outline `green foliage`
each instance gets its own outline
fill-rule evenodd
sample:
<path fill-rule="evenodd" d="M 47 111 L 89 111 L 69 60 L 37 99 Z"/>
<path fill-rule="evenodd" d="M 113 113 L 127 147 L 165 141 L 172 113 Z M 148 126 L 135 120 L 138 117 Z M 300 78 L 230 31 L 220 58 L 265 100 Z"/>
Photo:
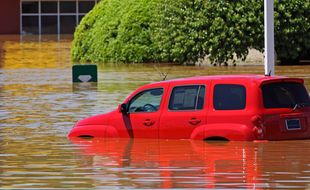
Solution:
<path fill-rule="evenodd" d="M 261 43 L 260 39 L 263 35 L 261 28 L 262 23 L 259 21 L 263 20 L 263 12 L 261 11 L 261 1 L 253 0 L 225 1 L 209 0 L 207 4 L 207 13 L 208 21 L 207 19 L 209 29 L 206 34 L 208 38 L 205 45 L 211 62 L 220 64 L 225 63 L 230 59 L 234 59 L 234 54 L 238 58 L 245 59 L 248 53 L 248 49 L 256 45 Z"/>
<path fill-rule="evenodd" d="M 103 0 L 87 15 L 86 15 L 76 30 L 72 47 L 72 57 L 74 61 L 90 62 L 165 62 L 192 63 L 205 56 L 204 44 L 207 38 L 205 22 L 207 19 L 205 16 L 205 6 L 206 4 L 204 0 L 195 0 L 191 1 L 183 0 L 178 1 L 168 0 L 130 0 L 126 1 L 118 0 Z"/>
<path fill-rule="evenodd" d="M 140 0 L 129 0 L 125 1 L 121 0 L 101 0 L 90 13 L 85 16 L 76 30 L 71 52 L 73 60 L 77 60 L 83 62 L 91 61 L 92 62 L 146 62 L 151 60 L 153 55 L 151 50 L 150 27 L 151 20 L 155 10 L 156 5 L 156 1 Z"/>
<path fill-rule="evenodd" d="M 206 33 L 207 28 L 206 23 L 207 19 L 206 14 L 206 0 L 177 0 L 179 1 L 171 0 L 165 0 L 164 3 L 159 5 L 159 14 L 157 15 L 153 33 L 152 34 L 152 39 L 154 47 L 157 52 L 157 59 L 164 62 L 192 63 L 205 56 L 206 55 L 204 47 L 208 37 Z"/>
<path fill-rule="evenodd" d="M 264 45 L 263 1 L 251 0 L 225 1 L 219 0 L 177 0 L 101 0 L 90 13 L 85 16 L 75 32 L 72 50 L 72 59 L 84 62 L 90 61 L 95 62 L 167 62 L 192 63 L 208 55 L 212 63 L 221 64 L 237 58 L 245 59 L 250 48 L 254 48 L 263 51 Z M 284 60 L 297 59 L 310 50 L 310 2 L 299 0 L 275 0 L 275 48 L 279 59 Z"/>
<path fill-rule="evenodd" d="M 238 58 L 245 59 L 248 54 L 248 48 L 254 48 L 264 52 L 264 4 L 262 0 L 259 1 L 253 0 L 227 1 L 209 0 L 207 4 L 208 13 L 208 18 L 210 29 L 207 34 L 208 39 L 205 46 L 209 48 L 207 52 L 211 61 L 217 63 L 224 63 L 233 58 L 234 54 Z M 281 62 L 285 62 L 294 60 L 298 60 L 301 55 L 305 55 L 310 49 L 310 1 L 294 0 L 275 0 L 274 6 L 275 18 L 275 48 L 278 58 Z"/>
<path fill-rule="evenodd" d="M 310 1 L 298 0 L 275 0 L 275 47 L 277 54 L 278 59 L 283 63 L 290 63 L 294 62 L 299 59 L 300 56 L 305 55 L 310 51 Z"/>

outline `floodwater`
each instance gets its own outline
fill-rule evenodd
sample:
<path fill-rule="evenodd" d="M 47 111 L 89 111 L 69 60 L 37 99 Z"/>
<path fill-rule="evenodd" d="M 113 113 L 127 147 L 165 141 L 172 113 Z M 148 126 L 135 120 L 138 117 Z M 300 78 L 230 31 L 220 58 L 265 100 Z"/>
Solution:
<path fill-rule="evenodd" d="M 82 140 L 74 139 L 68 140 L 66 136 L 76 121 L 89 116 L 113 110 L 129 93 L 142 84 L 162 80 L 158 70 L 162 72 L 168 72 L 168 79 L 187 76 L 219 74 L 263 73 L 263 66 L 212 67 L 178 66 L 160 66 L 156 64 L 146 65 L 104 65 L 99 67 L 99 82 L 97 86 L 84 84 L 73 86 L 71 81 L 70 38 L 57 39 L 57 37 L 40 37 L 0 36 L 0 188 L 5 189 L 81 188 L 89 189 L 170 188 L 271 189 L 277 188 L 292 189 L 310 189 L 310 140 L 296 141 L 264 142 L 257 143 L 246 142 L 209 143 L 200 141 L 182 140 L 107 139 Z M 276 74 L 305 78 L 306 87 L 310 90 L 310 66 L 286 66 L 276 68 Z"/>

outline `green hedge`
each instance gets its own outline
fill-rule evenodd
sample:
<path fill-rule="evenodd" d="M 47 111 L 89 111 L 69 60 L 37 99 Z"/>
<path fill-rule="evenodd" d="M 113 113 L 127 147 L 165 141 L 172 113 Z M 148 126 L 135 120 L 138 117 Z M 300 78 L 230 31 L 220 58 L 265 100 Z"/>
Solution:
<path fill-rule="evenodd" d="M 147 62 L 152 60 L 153 54 L 151 45 L 150 26 L 152 21 L 152 17 L 155 13 L 156 1 L 140 0 L 129 0 L 125 1 L 121 0 L 101 0 L 95 7 L 95 8 L 83 18 L 74 35 L 74 39 L 72 49 L 71 51 L 73 60 L 78 61 L 85 62 L 89 61 L 94 62 Z"/>
<path fill-rule="evenodd" d="M 232 1 L 210 0 L 135 0 L 101 0 L 90 13 L 85 16 L 76 30 L 72 47 L 72 60 L 86 62 L 124 62 L 128 63 L 137 62 L 167 62 L 192 63 L 208 55 L 209 59 L 214 63 L 221 64 L 236 58 L 245 59 L 248 53 L 248 49 L 253 48 L 263 51 L 264 46 L 263 9 L 263 0 L 249 0 Z M 298 0 L 275 0 L 275 47 L 278 58 L 284 62 L 295 60 L 310 51 L 310 2 Z"/>
<path fill-rule="evenodd" d="M 310 52 L 310 0 L 275 0 L 275 47 L 277 54 L 278 59 L 283 63 L 297 63 L 300 57 Z"/>
<path fill-rule="evenodd" d="M 208 36 L 208 40 L 206 40 L 206 45 L 210 60 L 218 64 L 225 63 L 229 60 L 234 59 L 234 54 L 238 58 L 245 59 L 248 53 L 248 48 L 255 48 L 255 45 L 261 46 L 263 34 L 262 29 L 263 23 L 259 21 L 263 21 L 263 12 L 261 11 L 262 1 L 252 0 L 244 0 L 242 1 L 209 1 L 207 4 L 208 29 L 206 35 Z"/>
<path fill-rule="evenodd" d="M 208 19 L 206 14 L 207 12 L 205 0 L 180 0 L 176 1 L 170 0 L 166 0 L 165 3 L 159 4 L 159 14 L 157 15 L 154 30 L 151 34 L 154 47 L 157 53 L 156 55 L 157 60 L 164 62 L 193 63 L 206 55 L 205 45 L 208 39 L 205 31 L 208 31 L 207 22 Z"/>

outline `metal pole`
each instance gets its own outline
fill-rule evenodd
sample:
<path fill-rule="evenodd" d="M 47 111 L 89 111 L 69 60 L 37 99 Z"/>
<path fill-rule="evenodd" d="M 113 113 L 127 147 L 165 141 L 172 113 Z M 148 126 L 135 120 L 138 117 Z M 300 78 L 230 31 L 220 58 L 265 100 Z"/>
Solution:
<path fill-rule="evenodd" d="M 275 74 L 275 70 L 274 67 L 275 63 L 274 47 L 274 0 L 264 0 L 264 23 L 265 43 L 265 75 L 273 75 Z"/>
<path fill-rule="evenodd" d="M 59 0 L 57 2 L 57 31 L 58 37 L 59 39 L 60 31 L 61 31 L 60 26 L 60 4 Z"/>

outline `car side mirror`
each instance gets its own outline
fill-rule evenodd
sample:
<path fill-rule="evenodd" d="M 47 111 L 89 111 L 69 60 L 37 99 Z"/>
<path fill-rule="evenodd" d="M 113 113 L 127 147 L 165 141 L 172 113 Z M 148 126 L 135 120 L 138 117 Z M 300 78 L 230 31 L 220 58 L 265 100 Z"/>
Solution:
<path fill-rule="evenodd" d="M 123 103 L 124 104 L 120 104 L 118 109 L 120 113 L 121 112 L 125 114 L 129 113 L 128 112 L 127 108 L 127 104 Z"/>

